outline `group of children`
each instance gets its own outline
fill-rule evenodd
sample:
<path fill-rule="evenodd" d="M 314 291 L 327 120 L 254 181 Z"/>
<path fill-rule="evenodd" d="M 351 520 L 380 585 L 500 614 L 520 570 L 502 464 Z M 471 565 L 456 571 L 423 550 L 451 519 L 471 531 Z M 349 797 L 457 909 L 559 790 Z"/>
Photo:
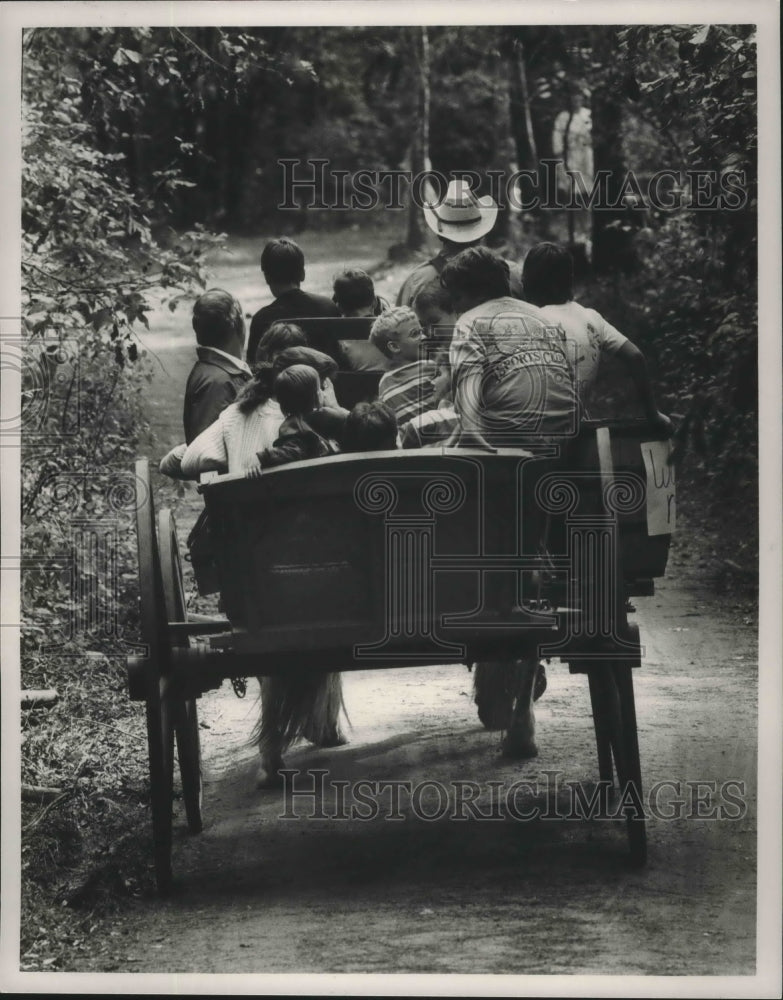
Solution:
<path fill-rule="evenodd" d="M 398 427 L 394 412 L 381 401 L 359 403 L 350 411 L 338 405 L 331 382 L 338 367 L 333 358 L 308 346 L 306 336 L 296 324 L 278 320 L 262 335 L 257 354 L 259 363 L 227 405 L 223 401 L 234 389 L 218 357 L 212 385 L 215 417 L 198 435 L 172 449 L 161 461 L 160 472 L 175 478 L 192 479 L 209 470 L 239 472 L 254 478 L 263 470 L 296 460 L 318 458 L 344 451 L 365 452 L 397 448 Z M 198 404 L 203 413 L 209 405 L 186 392 L 185 423 L 194 423 L 189 416 Z M 209 364 L 201 344 L 197 365 L 202 371 Z"/>
<path fill-rule="evenodd" d="M 193 309 L 193 323 L 198 345 L 198 361 L 189 377 L 184 406 L 185 441 L 164 458 L 159 468 L 168 475 L 191 479 L 211 469 L 257 476 L 262 469 L 299 459 L 321 457 L 340 451 L 366 451 L 457 443 L 462 427 L 454 397 L 459 373 L 449 362 L 455 328 L 462 312 L 459 283 L 451 289 L 443 274 L 422 284 L 410 305 L 392 307 L 376 293 L 371 276 L 359 269 L 346 270 L 334 279 L 332 299 L 305 292 L 300 286 L 305 277 L 304 255 L 292 240 L 282 238 L 268 242 L 260 258 L 263 274 L 276 299 L 253 316 L 245 361 L 243 313 L 234 296 L 216 288 L 199 297 Z M 552 244 L 542 244 L 529 252 L 522 268 L 527 310 L 561 329 L 572 346 L 579 369 L 578 394 L 595 379 L 600 353 L 613 353 L 626 363 L 651 419 L 659 418 L 641 353 L 598 314 L 572 301 L 573 265 L 567 251 Z M 299 317 L 374 317 L 368 340 L 384 358 L 376 401 L 359 403 L 350 413 L 338 405 L 331 382 L 338 367 L 334 359 L 308 346 L 306 334 L 292 321 Z M 491 251 L 480 248 L 464 252 L 480 271 L 498 263 Z"/>
<path fill-rule="evenodd" d="M 164 456 L 159 469 L 171 477 L 192 479 L 210 470 L 237 472 L 256 478 L 262 469 L 301 459 L 321 457 L 343 451 L 362 452 L 421 446 L 447 438 L 458 424 L 451 400 L 447 357 L 449 337 L 455 320 L 440 286 L 424 290 L 416 302 L 417 312 L 407 307 L 393 307 L 376 293 L 371 276 L 359 269 L 345 270 L 334 279 L 332 300 L 301 291 L 299 284 L 305 275 L 300 249 L 291 240 L 281 239 L 268 244 L 261 259 L 264 275 L 277 298 L 253 317 L 246 361 L 241 358 L 244 351 L 244 318 L 238 301 L 226 291 L 212 288 L 195 302 L 192 323 L 196 335 L 198 359 L 191 372 L 186 387 L 183 418 L 186 440 Z M 305 332 L 283 313 L 331 315 L 332 311 L 346 317 L 375 316 L 369 340 L 387 360 L 376 400 L 358 403 L 350 412 L 337 404 L 332 383 L 338 364 L 331 357 L 310 347 Z M 429 357 L 420 357 L 425 326 L 431 335 Z"/>

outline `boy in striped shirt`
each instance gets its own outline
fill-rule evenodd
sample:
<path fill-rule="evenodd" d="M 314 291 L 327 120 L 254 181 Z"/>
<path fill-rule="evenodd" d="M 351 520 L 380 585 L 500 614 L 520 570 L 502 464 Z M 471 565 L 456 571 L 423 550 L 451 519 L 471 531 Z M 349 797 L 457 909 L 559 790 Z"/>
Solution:
<path fill-rule="evenodd" d="M 449 387 L 449 376 L 431 359 L 420 359 L 420 349 L 423 331 L 413 310 L 407 307 L 397 307 L 388 311 L 377 318 L 371 329 L 369 339 L 391 362 L 391 367 L 380 380 L 378 391 L 379 399 L 394 411 L 400 429 L 413 418 L 428 410 L 434 409 Z"/>

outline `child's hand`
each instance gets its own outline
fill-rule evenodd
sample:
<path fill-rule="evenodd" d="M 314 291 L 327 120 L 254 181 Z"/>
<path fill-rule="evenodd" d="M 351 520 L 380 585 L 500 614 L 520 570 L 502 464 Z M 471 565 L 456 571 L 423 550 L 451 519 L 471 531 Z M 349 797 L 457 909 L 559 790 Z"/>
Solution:
<path fill-rule="evenodd" d="M 322 390 L 321 405 L 322 406 L 338 408 L 339 406 L 331 379 L 327 377 L 323 380 Z"/>
<path fill-rule="evenodd" d="M 261 477 L 262 473 L 262 466 L 257 456 L 254 459 L 246 463 L 244 470 L 245 477 L 251 479 L 256 479 Z"/>

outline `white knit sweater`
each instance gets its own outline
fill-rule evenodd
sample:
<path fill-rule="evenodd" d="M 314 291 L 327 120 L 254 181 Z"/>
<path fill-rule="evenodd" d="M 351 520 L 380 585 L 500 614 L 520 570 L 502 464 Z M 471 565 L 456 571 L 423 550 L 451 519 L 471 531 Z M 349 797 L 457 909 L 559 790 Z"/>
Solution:
<path fill-rule="evenodd" d="M 176 478 L 197 479 L 201 472 L 216 469 L 232 472 L 243 472 L 246 464 L 254 459 L 257 453 L 272 445 L 278 436 L 279 428 L 284 418 L 277 401 L 272 398 L 249 413 L 242 413 L 235 402 L 223 410 L 217 420 L 192 441 L 189 446 L 179 445 L 166 455 L 160 464 L 160 472 Z"/>

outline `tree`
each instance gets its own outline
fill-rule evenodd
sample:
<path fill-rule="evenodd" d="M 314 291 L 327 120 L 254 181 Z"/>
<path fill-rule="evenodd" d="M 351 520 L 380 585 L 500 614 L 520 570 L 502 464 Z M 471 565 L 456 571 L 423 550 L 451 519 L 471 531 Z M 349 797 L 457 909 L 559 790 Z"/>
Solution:
<path fill-rule="evenodd" d="M 411 171 L 414 178 L 419 174 L 432 169 L 429 148 L 430 116 L 430 51 L 428 31 L 426 25 L 416 29 L 410 29 L 412 46 L 417 55 L 416 61 L 418 65 L 418 90 L 419 98 L 413 124 L 411 148 Z M 413 251 L 419 250 L 424 245 L 424 235 L 421 222 L 421 206 L 417 206 L 412 187 L 409 196 L 408 208 L 407 249 Z"/>
<path fill-rule="evenodd" d="M 623 150 L 623 104 L 619 98 L 621 80 L 615 57 L 617 46 L 616 30 L 612 27 L 597 26 L 591 29 L 592 61 L 591 85 L 592 135 L 595 176 L 599 179 L 604 171 L 607 183 L 601 188 L 604 205 L 592 210 L 592 266 L 599 273 L 609 273 L 628 269 L 634 265 L 631 247 L 631 229 L 628 212 L 622 201 L 624 179 L 628 173 Z"/>

